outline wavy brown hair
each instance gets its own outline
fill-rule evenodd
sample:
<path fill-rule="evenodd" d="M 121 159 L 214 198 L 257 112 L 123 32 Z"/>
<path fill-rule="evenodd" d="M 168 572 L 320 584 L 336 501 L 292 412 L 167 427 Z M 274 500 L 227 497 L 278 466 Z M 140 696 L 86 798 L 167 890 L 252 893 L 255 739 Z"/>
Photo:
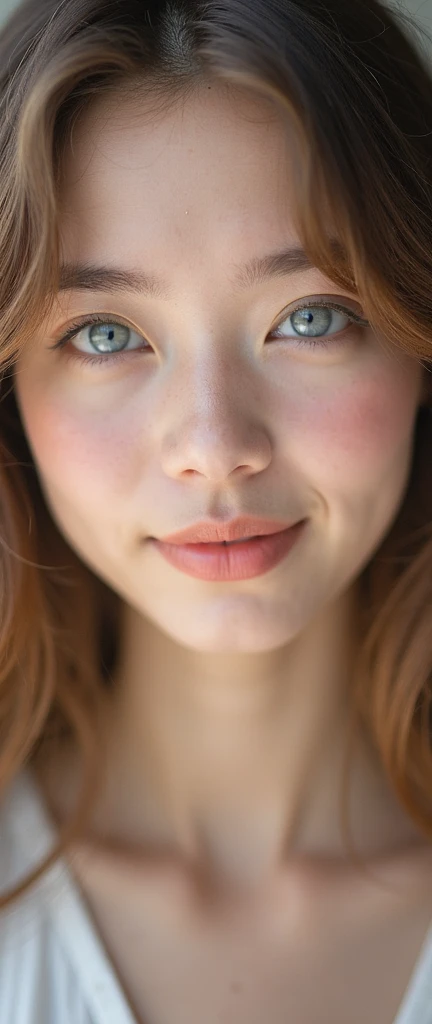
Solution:
<path fill-rule="evenodd" d="M 359 295 L 366 316 L 381 342 L 423 364 L 424 400 L 417 413 L 409 482 L 390 529 L 359 578 L 360 654 L 353 669 L 351 742 L 360 727 L 371 740 L 397 797 L 424 836 L 432 841 L 431 685 L 432 681 L 432 386 L 432 79 L 426 58 L 411 36 L 416 27 L 408 15 L 368 0 L 119 0 L 24 0 L 0 31 L 0 793 L 4 792 L 17 773 L 48 745 L 73 736 L 85 758 L 85 782 L 73 817 L 60 828 L 55 849 L 25 880 L 0 899 L 0 908 L 11 903 L 45 872 L 87 825 L 100 780 L 99 709 L 118 656 L 120 599 L 76 555 L 56 526 L 46 505 L 15 400 L 14 367 L 19 355 L 51 308 L 59 286 L 59 198 L 63 165 L 75 122 L 96 96 L 152 95 L 155 113 L 214 79 L 250 90 L 274 106 L 295 139 L 293 166 L 296 230 L 312 263 L 339 286 Z"/>

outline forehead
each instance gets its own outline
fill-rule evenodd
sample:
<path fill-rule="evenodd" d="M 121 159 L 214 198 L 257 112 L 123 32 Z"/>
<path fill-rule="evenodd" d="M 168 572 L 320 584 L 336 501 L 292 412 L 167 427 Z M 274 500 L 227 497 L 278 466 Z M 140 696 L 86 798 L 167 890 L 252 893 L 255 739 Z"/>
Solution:
<path fill-rule="evenodd" d="M 163 230 L 165 239 L 173 237 L 188 216 L 188 231 L 202 241 L 210 231 L 214 245 L 220 232 L 234 239 L 253 237 L 255 245 L 262 232 L 286 238 L 290 228 L 293 197 L 291 191 L 293 137 L 278 111 L 269 101 L 242 90 L 217 85 L 203 86 L 191 96 L 172 102 L 164 109 L 148 97 L 129 97 L 120 95 L 96 100 L 75 123 L 71 142 L 64 153 L 60 207 L 63 229 L 70 237 L 74 224 L 79 226 L 81 245 L 85 231 L 93 237 L 94 232 L 133 234 L 144 230 L 146 239 Z"/>

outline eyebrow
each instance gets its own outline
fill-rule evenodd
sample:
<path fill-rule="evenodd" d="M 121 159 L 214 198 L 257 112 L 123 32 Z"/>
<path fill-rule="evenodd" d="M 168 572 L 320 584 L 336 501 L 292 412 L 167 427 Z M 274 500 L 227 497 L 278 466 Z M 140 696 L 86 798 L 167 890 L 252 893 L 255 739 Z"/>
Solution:
<path fill-rule="evenodd" d="M 168 282 L 154 275 L 135 268 L 127 269 L 121 267 L 78 262 L 69 262 L 60 266 L 60 274 L 59 291 L 70 290 L 80 290 L 122 292 L 132 292 L 151 297 L 166 298 L 169 292 Z M 294 246 L 268 254 L 263 257 L 254 257 L 242 265 L 235 267 L 234 284 L 240 291 L 250 288 L 273 277 L 284 276 L 297 272 L 318 269 L 311 263 L 302 247 Z M 332 251 L 346 259 L 346 251 L 338 240 L 330 239 Z"/>

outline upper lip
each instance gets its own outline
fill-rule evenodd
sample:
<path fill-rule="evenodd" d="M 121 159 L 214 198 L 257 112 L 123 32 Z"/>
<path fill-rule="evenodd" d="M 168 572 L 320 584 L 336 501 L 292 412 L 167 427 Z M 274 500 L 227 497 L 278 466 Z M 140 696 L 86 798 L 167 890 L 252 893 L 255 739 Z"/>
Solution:
<path fill-rule="evenodd" d="M 212 521 L 202 521 L 181 531 L 159 538 L 163 542 L 180 545 L 188 543 L 217 543 L 233 541 L 260 535 L 266 535 L 283 531 L 296 524 L 255 517 L 246 516 L 237 518 L 225 523 L 216 523 Z"/>

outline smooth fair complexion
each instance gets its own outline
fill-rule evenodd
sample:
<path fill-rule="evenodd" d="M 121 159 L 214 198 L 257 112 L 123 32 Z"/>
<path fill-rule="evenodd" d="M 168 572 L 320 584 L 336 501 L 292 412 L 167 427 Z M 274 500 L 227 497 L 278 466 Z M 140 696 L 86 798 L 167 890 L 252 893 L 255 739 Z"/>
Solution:
<path fill-rule="evenodd" d="M 391 1024 L 432 913 L 431 851 L 399 808 L 365 738 L 359 742 L 351 792 L 353 838 L 370 861 L 404 865 L 396 879 L 409 881 L 406 899 L 356 879 L 345 856 L 338 820 L 341 765 L 355 643 L 356 580 L 390 528 L 405 493 L 411 461 L 414 425 L 423 387 L 421 367 L 380 344 L 372 330 L 349 323 L 349 312 L 362 312 L 356 295 L 343 294 L 315 268 L 251 278 L 244 265 L 299 243 L 292 224 L 290 147 L 285 130 L 263 101 L 243 93 L 208 86 L 154 118 L 144 100 L 98 100 L 74 126 L 62 193 L 62 260 L 140 272 L 140 287 L 73 288 L 59 292 L 55 310 L 16 365 L 16 390 L 21 414 L 50 511 L 73 550 L 124 599 L 121 658 L 114 697 L 106 707 L 107 780 L 80 868 L 82 884 L 126 990 L 141 1020 L 251 1024 L 287 1022 L 322 1020 L 323 1005 L 332 1021 L 376 1019 Z M 166 563 L 148 541 L 210 517 L 231 518 L 252 513 L 290 523 L 308 517 L 307 529 L 287 557 L 269 572 L 237 583 L 196 580 Z M 87 326 L 62 351 L 51 347 L 76 318 L 95 313 L 130 328 L 127 359 L 91 365 L 78 361 L 79 352 L 96 355 Z M 331 296 L 348 310 L 330 321 L 328 347 L 310 348 L 288 320 L 296 301 Z M 39 771 L 59 823 L 71 809 L 78 791 L 79 765 L 73 749 Z M 416 850 L 426 868 L 407 871 Z"/>

